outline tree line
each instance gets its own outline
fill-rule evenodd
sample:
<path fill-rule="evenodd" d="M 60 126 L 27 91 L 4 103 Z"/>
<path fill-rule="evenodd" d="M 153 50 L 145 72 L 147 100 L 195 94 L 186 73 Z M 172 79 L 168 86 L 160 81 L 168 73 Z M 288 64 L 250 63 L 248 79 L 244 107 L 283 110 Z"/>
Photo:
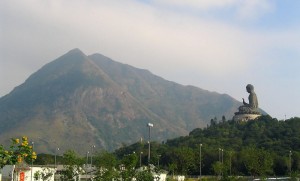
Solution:
<path fill-rule="evenodd" d="M 245 122 L 236 122 L 232 120 L 226 120 L 224 115 L 220 121 L 216 118 L 211 120 L 211 124 L 205 128 L 197 128 L 190 132 L 188 136 L 183 136 L 160 143 L 155 142 L 151 143 L 151 163 L 158 165 L 158 161 L 161 168 L 167 170 L 171 173 L 186 175 L 200 175 L 200 169 L 203 175 L 221 175 L 224 177 L 230 175 L 242 175 L 263 176 L 267 175 L 286 176 L 294 175 L 300 173 L 300 118 L 295 117 L 284 121 L 280 121 L 267 115 L 265 115 L 256 119 Z M 136 143 L 132 145 L 118 149 L 113 153 L 120 159 L 122 155 L 134 152 L 138 153 L 142 152 L 147 153 L 147 143 Z M 146 163 L 147 154 L 143 156 Z M 200 155 L 200 148 L 201 150 L 201 158 Z"/>
<path fill-rule="evenodd" d="M 231 120 L 226 120 L 224 115 L 220 121 L 216 118 L 211 120 L 211 124 L 205 128 L 197 128 L 190 132 L 188 136 L 183 136 L 160 143 L 156 142 L 151 142 L 151 155 L 150 164 L 155 165 L 157 170 L 166 170 L 169 174 L 188 175 L 215 175 L 221 177 L 226 180 L 230 176 L 254 176 L 258 177 L 271 176 L 299 176 L 300 170 L 300 118 L 295 117 L 284 121 L 266 115 L 253 120 L 239 123 Z M 121 147 L 113 152 L 109 152 L 102 150 L 98 150 L 93 156 L 93 164 L 100 168 L 107 168 L 107 175 L 111 176 L 117 173 L 111 168 L 117 168 L 121 170 L 120 165 L 126 166 L 126 168 L 138 168 L 141 166 L 148 166 L 148 142 L 138 142 L 131 145 Z M 40 154 L 34 164 L 42 164 L 53 163 L 53 155 Z M 79 159 L 78 163 L 83 164 L 91 162 L 91 157 L 80 156 L 71 151 L 72 155 Z M 57 163 L 60 164 L 67 163 L 65 156 L 58 156 Z M 132 175 L 137 173 L 135 172 L 123 172 L 123 174 Z"/>

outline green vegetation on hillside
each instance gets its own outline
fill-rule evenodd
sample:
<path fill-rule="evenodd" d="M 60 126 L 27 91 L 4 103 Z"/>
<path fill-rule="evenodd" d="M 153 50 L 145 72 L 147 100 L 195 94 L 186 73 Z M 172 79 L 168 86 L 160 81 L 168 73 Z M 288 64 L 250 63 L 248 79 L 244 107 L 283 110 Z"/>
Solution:
<path fill-rule="evenodd" d="M 262 116 L 255 120 L 239 123 L 232 121 L 226 121 L 225 116 L 219 122 L 216 118 L 211 120 L 211 125 L 203 129 L 198 128 L 193 130 L 188 136 L 180 137 L 161 143 L 151 142 L 151 158 L 150 163 L 156 166 L 156 170 L 166 170 L 171 175 L 189 175 L 200 176 L 200 162 L 201 164 L 201 175 L 214 175 L 225 180 L 235 180 L 236 176 L 253 176 L 257 177 L 276 176 L 286 176 L 299 177 L 300 171 L 300 118 L 292 118 L 285 121 L 279 121 L 269 116 Z M 130 169 L 125 172 L 115 172 L 114 168 L 121 169 L 120 166 L 125 165 L 125 168 L 137 168 L 148 165 L 148 142 L 138 142 L 129 146 L 125 146 L 111 153 L 103 150 L 95 150 L 93 157 L 93 164 L 99 168 L 106 168 L 106 175 L 100 174 L 101 177 L 112 178 L 119 173 L 125 174 L 124 177 L 131 177 L 138 173 Z M 53 163 L 54 156 L 44 155 L 40 154 L 35 164 L 46 164 L 46 162 Z M 91 154 L 89 157 L 81 156 L 81 166 L 85 163 L 91 163 Z M 65 164 L 65 153 L 63 157 L 57 156 L 57 164 Z M 200 161 L 200 149 L 201 151 L 201 162 Z"/>
<path fill-rule="evenodd" d="M 211 120 L 211 125 L 204 129 L 198 128 L 194 130 L 187 136 L 181 137 L 167 141 L 161 144 L 155 143 L 151 143 L 151 163 L 156 165 L 160 164 L 160 167 L 176 174 L 193 175 L 199 175 L 200 169 L 200 144 L 202 144 L 201 149 L 201 167 L 202 175 L 217 175 L 222 174 L 223 176 L 230 175 L 251 175 L 255 176 L 272 175 L 288 175 L 292 173 L 300 172 L 300 118 L 294 118 L 284 121 L 279 121 L 269 116 L 262 116 L 256 120 L 239 123 L 232 121 L 226 121 L 224 116 L 220 122 L 215 119 Z M 115 151 L 115 154 L 120 158 L 124 155 L 135 152 L 136 153 L 143 152 L 143 162 L 147 163 L 147 143 L 138 143 L 125 147 Z"/>

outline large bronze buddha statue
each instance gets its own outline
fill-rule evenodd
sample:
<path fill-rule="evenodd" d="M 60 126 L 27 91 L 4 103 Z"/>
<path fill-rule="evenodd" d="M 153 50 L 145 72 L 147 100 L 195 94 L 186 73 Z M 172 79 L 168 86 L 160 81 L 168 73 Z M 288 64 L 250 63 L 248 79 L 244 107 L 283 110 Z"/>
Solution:
<path fill-rule="evenodd" d="M 260 114 L 260 112 L 258 110 L 258 100 L 256 95 L 254 91 L 254 86 L 250 84 L 249 83 L 246 87 L 246 89 L 249 94 L 248 98 L 249 102 L 250 103 L 246 103 L 243 97 L 243 105 L 239 107 L 239 112 L 236 112 L 235 115 L 244 114 Z"/>

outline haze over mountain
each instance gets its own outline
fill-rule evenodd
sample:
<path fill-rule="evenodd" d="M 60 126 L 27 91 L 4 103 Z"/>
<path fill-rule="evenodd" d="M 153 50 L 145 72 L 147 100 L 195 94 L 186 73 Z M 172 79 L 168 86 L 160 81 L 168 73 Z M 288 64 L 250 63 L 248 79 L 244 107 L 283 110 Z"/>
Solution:
<path fill-rule="evenodd" d="M 209 122 L 211 118 L 224 116 L 230 119 L 241 103 L 237 101 L 228 95 L 211 92 L 192 86 L 185 86 L 166 80 L 153 74 L 147 70 L 140 69 L 114 61 L 100 54 L 86 55 L 78 49 L 73 49 L 64 55 L 49 63 L 33 74 L 24 82 L 7 95 L 0 98 L 0 143 L 7 143 L 10 137 L 26 135 L 35 142 L 35 147 L 38 151 L 52 153 L 58 147 L 62 150 L 73 149 L 83 153 L 91 149 L 91 145 L 95 145 L 99 149 L 113 150 L 124 144 L 130 144 L 138 141 L 142 138 L 146 142 L 148 135 L 147 122 L 155 124 L 151 131 L 151 139 L 159 141 L 183 135 L 187 135 L 189 131 L 199 127 L 205 127 Z"/>

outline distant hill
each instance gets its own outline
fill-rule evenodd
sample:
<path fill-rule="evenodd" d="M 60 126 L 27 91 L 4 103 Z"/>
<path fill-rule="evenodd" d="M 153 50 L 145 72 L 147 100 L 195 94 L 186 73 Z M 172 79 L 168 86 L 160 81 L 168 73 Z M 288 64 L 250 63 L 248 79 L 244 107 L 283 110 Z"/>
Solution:
<path fill-rule="evenodd" d="M 211 118 L 224 116 L 231 119 L 240 103 L 228 95 L 211 92 L 192 86 L 185 86 L 169 81 L 157 76 L 146 70 L 140 69 L 114 61 L 100 54 L 86 55 L 78 49 L 74 49 L 44 66 L 6 96 L 0 98 L 0 143 L 7 143 L 10 137 L 26 135 L 35 142 L 35 147 L 39 152 L 53 153 L 57 146 L 62 150 L 73 149 L 83 153 L 90 150 L 91 145 L 95 145 L 99 149 L 113 150 L 125 144 L 130 144 L 148 136 L 148 129 L 146 125 L 149 121 L 155 125 L 152 129 L 152 139 L 159 141 L 184 135 L 195 128 L 207 126 Z"/>

